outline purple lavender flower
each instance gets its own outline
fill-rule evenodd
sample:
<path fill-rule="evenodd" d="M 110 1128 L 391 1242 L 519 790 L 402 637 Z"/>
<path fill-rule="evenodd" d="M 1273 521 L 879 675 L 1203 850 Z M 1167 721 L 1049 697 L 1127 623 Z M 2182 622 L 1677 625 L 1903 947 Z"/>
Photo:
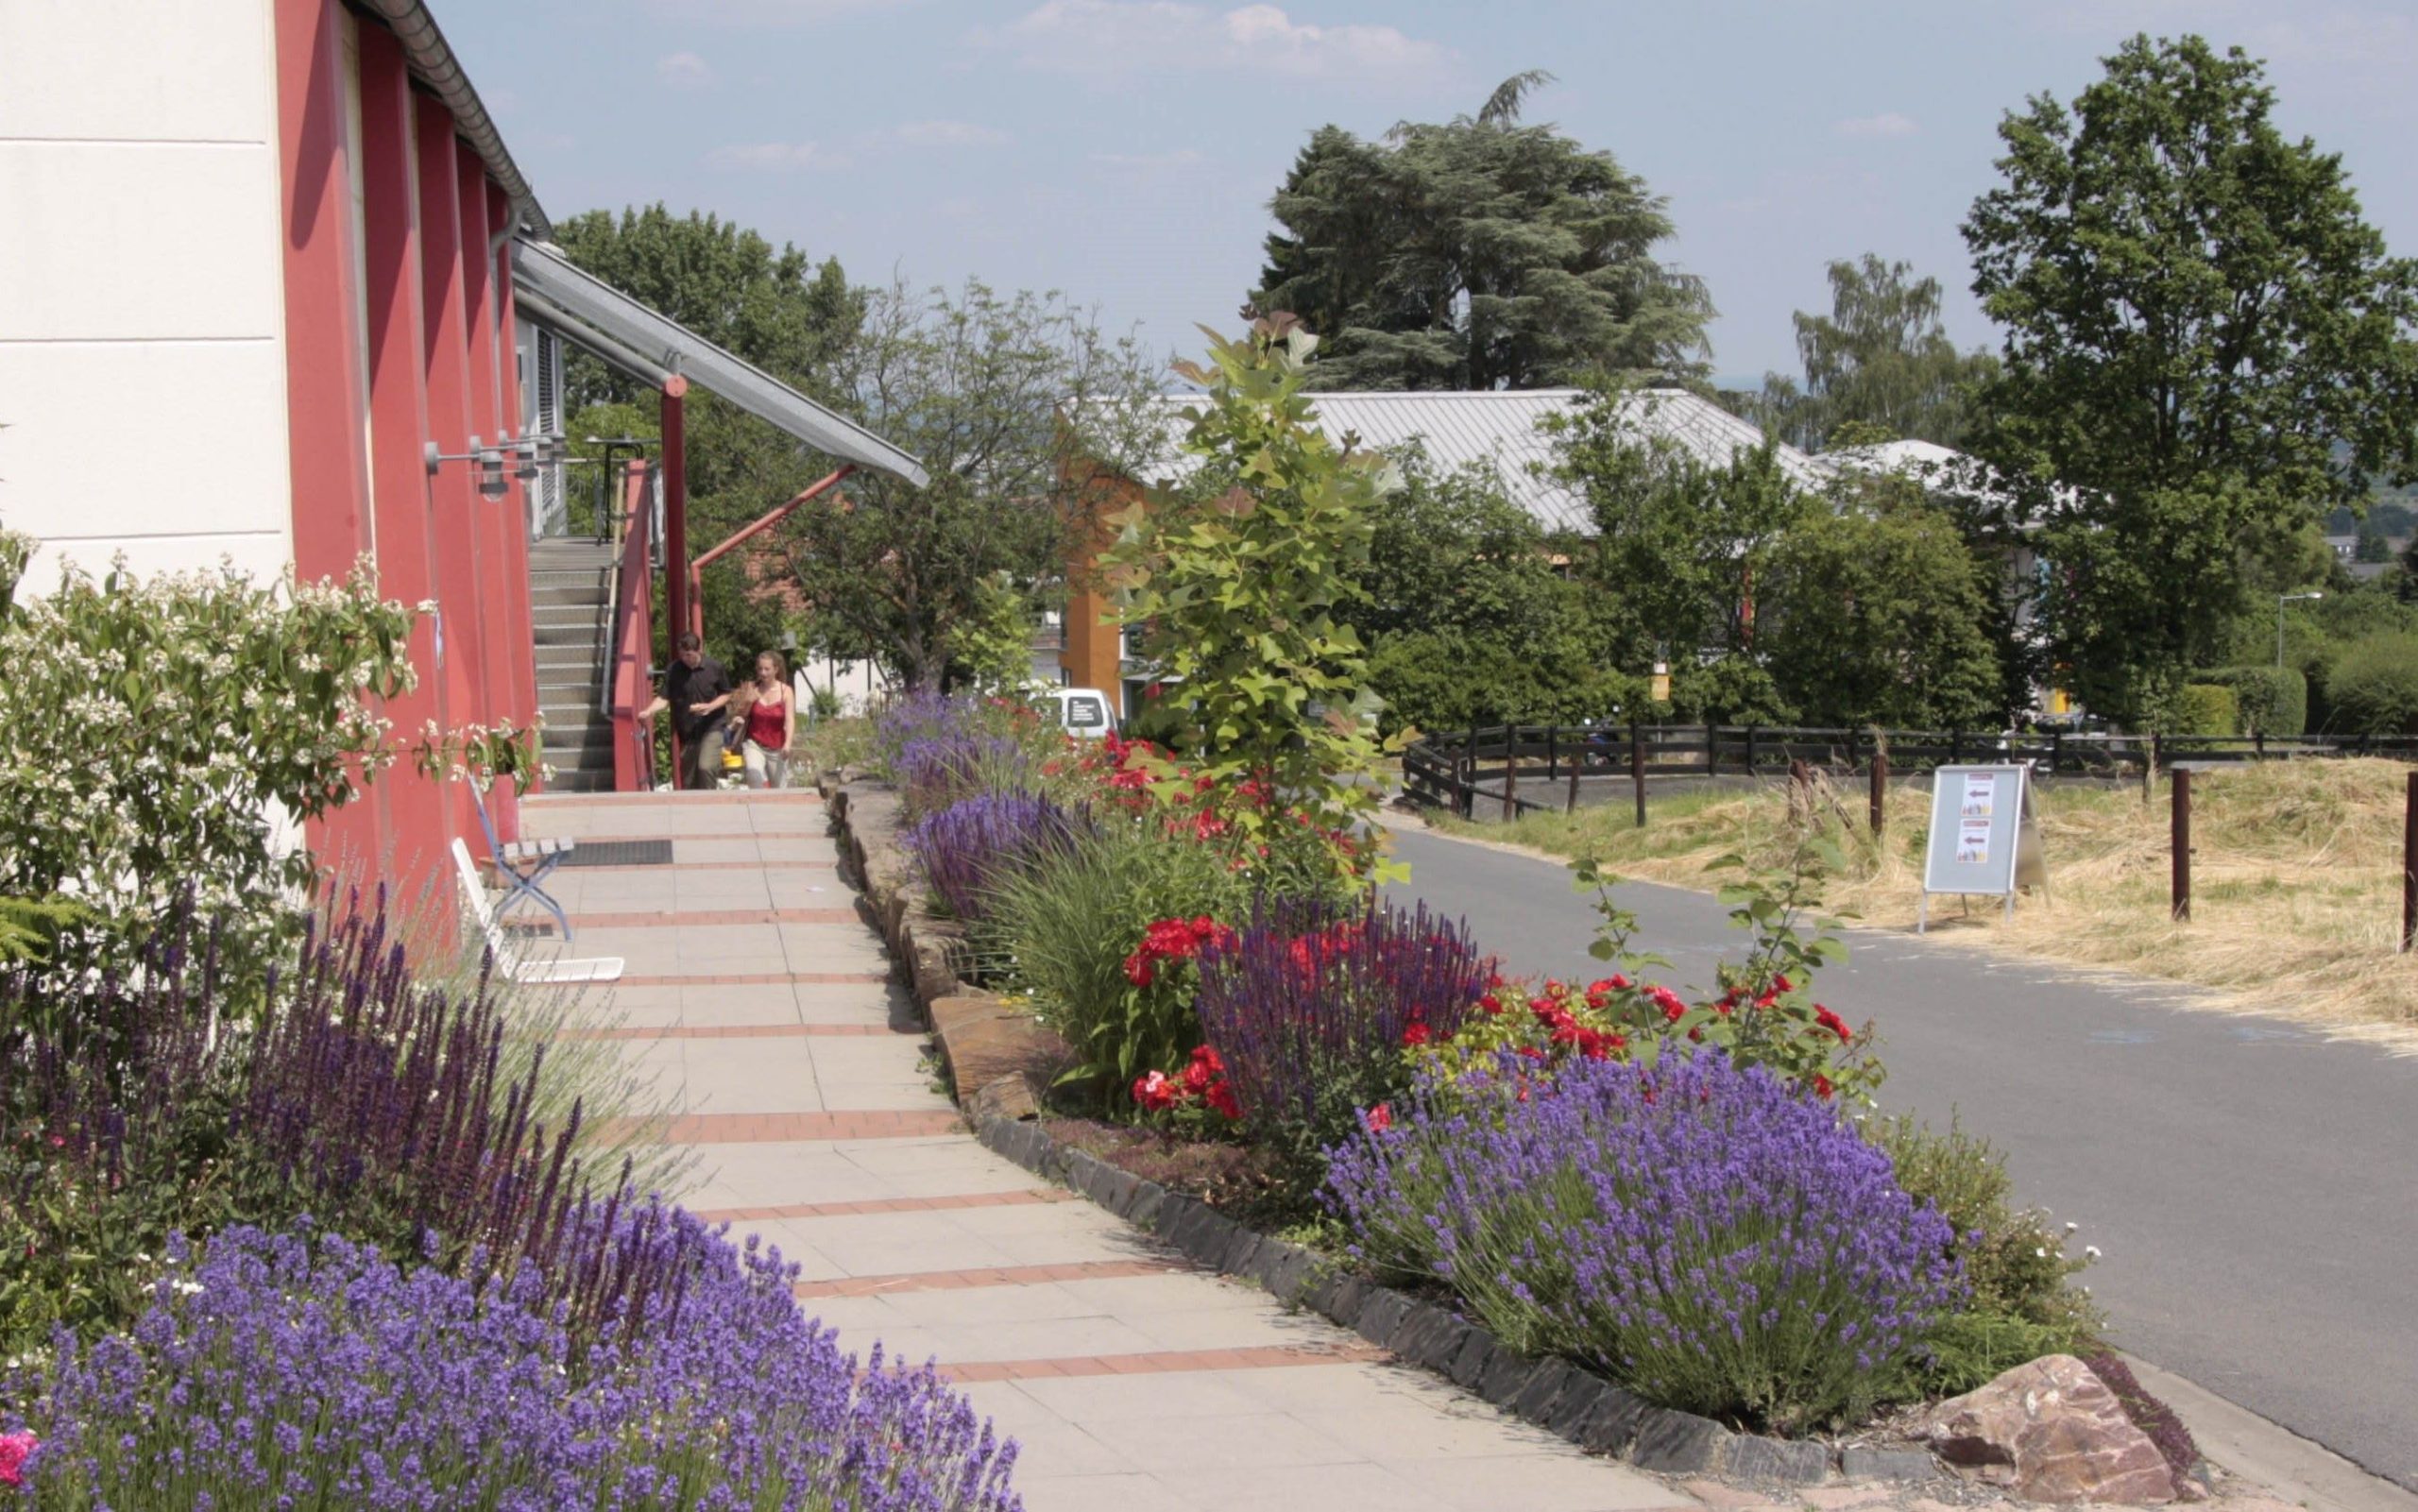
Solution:
<path fill-rule="evenodd" d="M 1541 1079 L 1531 1063 L 1510 1055 L 1456 1079 L 1424 1078 L 1382 1132 L 1364 1130 L 1329 1153 L 1329 1198 L 1366 1258 L 1384 1271 L 1423 1270 L 1447 1282 L 1497 1334 L 1517 1348 L 1565 1354 L 1621 1381 L 1659 1404 L 1797 1432 L 1862 1409 L 1882 1374 L 1917 1351 L 1930 1321 L 1962 1296 L 1946 1221 L 1896 1187 L 1888 1162 L 1820 1102 L 1710 1050 L 1691 1057 L 1667 1054 L 1652 1067 L 1575 1059 Z"/>
<path fill-rule="evenodd" d="M 1357 907 L 1264 898 L 1235 941 L 1203 951 L 1197 1005 L 1206 1042 L 1219 1050 L 1255 1134 L 1308 1151 L 1340 1138 L 1357 1124 L 1360 1112 L 1400 1094 L 1410 1079 L 1406 1046 L 1450 1038 L 1485 988 L 1491 962 L 1479 954 L 1463 924 L 1448 924 L 1421 906 L 1409 913 L 1378 902 Z"/>
<path fill-rule="evenodd" d="M 405 1272 L 369 1248 L 303 1227 L 283 1236 L 235 1228 L 213 1241 L 196 1267 L 182 1254 L 133 1331 L 84 1348 L 63 1332 L 50 1363 L 0 1381 L 0 1401 L 31 1404 L 32 1421 L 0 1417 L 0 1429 L 32 1428 L 42 1440 L 25 1471 L 33 1499 L 168 1506 L 331 1504 L 383 1510 L 493 1505 L 523 1512 L 575 1506 L 897 1508 L 897 1512 L 1012 1512 L 1019 1504 L 1008 1484 L 1015 1453 L 930 1370 L 887 1367 L 877 1351 L 863 1371 L 790 1298 L 795 1272 L 770 1250 L 735 1250 L 688 1215 L 651 1206 L 595 1237 L 608 1249 L 640 1231 L 665 1234 L 686 1259 L 675 1291 L 639 1301 L 636 1324 L 583 1353 L 531 1268 L 477 1284 L 427 1268 Z"/>
<path fill-rule="evenodd" d="M 1091 827 L 1087 816 L 1072 814 L 1046 796 L 1014 792 L 979 792 L 928 815 L 907 832 L 904 845 L 931 889 L 955 917 L 971 922 L 985 918 L 992 890 L 1044 857 L 1067 850 Z"/>

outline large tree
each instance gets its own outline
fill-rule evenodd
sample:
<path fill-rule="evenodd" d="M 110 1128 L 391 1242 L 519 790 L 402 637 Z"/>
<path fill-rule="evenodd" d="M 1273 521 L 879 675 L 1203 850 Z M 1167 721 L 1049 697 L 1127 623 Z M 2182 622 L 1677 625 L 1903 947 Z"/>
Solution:
<path fill-rule="evenodd" d="M 1961 445 L 1970 392 L 1996 373 L 1996 362 L 1984 352 L 1960 353 L 1947 333 L 1940 315 L 1941 286 L 1935 278 L 1915 278 L 1910 264 L 1865 253 L 1859 261 L 1834 260 L 1828 268 L 1833 308 L 1829 315 L 1796 312 L 1794 319 L 1804 381 L 1767 373 L 1762 393 L 1749 407 L 1751 415 L 1791 443 L 1813 451 L 1823 449 L 1842 426 L 1855 425 L 1897 438 L 1921 439 L 1953 447 Z"/>
<path fill-rule="evenodd" d="M 921 458 L 932 480 L 922 489 L 887 476 L 861 472 L 843 484 L 843 499 L 800 509 L 771 535 L 793 580 L 812 606 L 818 638 L 866 646 L 908 687 L 937 687 L 959 650 L 959 638 L 995 620 L 997 575 L 1027 590 L 1061 569 L 1086 500 L 1069 481 L 1068 450 L 1133 474 L 1163 441 L 1153 364 L 1132 339 L 1106 336 L 1093 314 L 1052 294 L 1002 295 L 971 280 L 956 293 L 894 285 L 871 295 L 862 329 L 834 366 L 838 402 L 858 421 Z"/>
<path fill-rule="evenodd" d="M 1267 239 L 1268 263 L 1246 313 L 1292 312 L 1325 338 L 1311 380 L 1320 388 L 1483 389 L 1553 386 L 1597 373 L 1701 376 L 1710 365 L 1705 326 L 1713 313 L 1702 283 L 1660 261 L 1655 249 L 1674 233 L 1663 201 L 1605 151 L 1590 151 L 1551 126 L 1521 125 L 1524 96 L 1551 76 L 1536 71 L 1505 81 L 1477 113 L 1440 124 L 1403 123 L 1376 143 L 1332 125 L 1316 131 L 1269 205 L 1282 229 Z"/>
<path fill-rule="evenodd" d="M 2335 502 L 2363 492 L 2369 472 L 2409 475 L 2418 406 L 2418 264 L 2388 255 L 2382 235 L 2366 223 L 2340 158 L 2276 130 L 2261 65 L 2235 49 L 2221 54 L 2198 37 L 2157 42 L 2139 35 L 2104 61 L 2105 74 L 2068 106 L 2043 94 L 2001 123 L 2003 183 L 1978 199 L 1964 228 L 1984 309 L 2006 329 L 2002 372 L 1984 396 L 1976 446 L 2004 475 L 2054 567 L 2042 608 L 2067 678 L 2097 712 L 2154 720 L 2189 669 L 2212 655 L 2256 579 L 2255 559 L 2291 560 L 2276 543 L 2306 533 Z"/>
<path fill-rule="evenodd" d="M 775 246 L 755 231 L 695 211 L 679 217 L 660 203 L 619 214 L 597 209 L 554 224 L 555 241 L 576 265 L 802 392 L 827 402 L 835 398 L 835 365 L 855 340 L 864 316 L 865 294 L 850 286 L 837 260 L 815 262 L 792 245 Z M 691 518 L 709 540 L 765 511 L 807 484 L 827 462 L 804 450 L 796 441 L 710 394 L 692 388 L 686 409 L 688 479 Z M 654 436 L 656 426 L 652 390 L 593 358 L 575 351 L 566 373 L 566 406 L 574 453 L 593 458 L 587 434 Z"/>

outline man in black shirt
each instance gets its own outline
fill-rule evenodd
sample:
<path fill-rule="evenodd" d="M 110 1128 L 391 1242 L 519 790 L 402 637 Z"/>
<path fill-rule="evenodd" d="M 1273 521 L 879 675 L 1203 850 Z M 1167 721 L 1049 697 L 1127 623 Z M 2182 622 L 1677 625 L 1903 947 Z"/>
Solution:
<path fill-rule="evenodd" d="M 679 786 L 690 789 L 714 788 L 721 773 L 726 711 L 734 688 L 721 663 L 704 655 L 699 636 L 686 632 L 677 638 L 675 661 L 663 671 L 660 694 L 639 713 L 647 721 L 670 707 L 681 748 Z"/>

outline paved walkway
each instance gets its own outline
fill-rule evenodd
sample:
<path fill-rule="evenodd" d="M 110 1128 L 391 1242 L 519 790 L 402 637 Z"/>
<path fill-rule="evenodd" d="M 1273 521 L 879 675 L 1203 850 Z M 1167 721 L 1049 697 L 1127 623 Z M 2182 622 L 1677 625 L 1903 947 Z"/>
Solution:
<path fill-rule="evenodd" d="M 573 954 L 624 956 L 628 971 L 610 1000 L 619 1034 L 679 1100 L 674 1136 L 697 1149 L 699 1184 L 686 1201 L 803 1264 L 801 1304 L 839 1331 L 843 1347 L 938 1362 L 1022 1449 L 1016 1482 L 1030 1512 L 1175 1507 L 1306 1509 L 1383 1506 L 1389 1512 L 1582 1512 L 1700 1506 L 1686 1492 L 1516 1422 L 1427 1373 L 1391 1365 L 1354 1334 L 1278 1306 L 1262 1291 L 1196 1271 L 1120 1220 L 984 1149 L 968 1135 L 928 1063 L 912 1004 L 888 979 L 884 946 L 856 914 L 815 795 L 787 793 L 539 798 L 521 808 L 531 835 L 673 840 L 673 865 L 560 870 L 549 884 L 574 919 Z"/>

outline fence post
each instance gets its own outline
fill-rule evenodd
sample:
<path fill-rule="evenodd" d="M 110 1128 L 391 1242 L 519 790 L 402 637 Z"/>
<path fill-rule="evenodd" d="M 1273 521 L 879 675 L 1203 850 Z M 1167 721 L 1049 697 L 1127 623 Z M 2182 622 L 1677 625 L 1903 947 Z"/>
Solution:
<path fill-rule="evenodd" d="M 1746 773 L 1751 777 L 1755 773 L 1757 763 L 1757 727 L 1750 723 L 1745 729 L 1745 766 Z"/>
<path fill-rule="evenodd" d="M 1962 754 L 1961 750 L 1962 735 L 1961 730 L 1951 730 L 1950 750 L 1950 766 L 1960 762 Z"/>
<path fill-rule="evenodd" d="M 2408 774 L 2407 785 L 2403 889 L 2403 912 L 2400 950 L 2409 953 L 2418 940 L 2418 769 Z"/>
<path fill-rule="evenodd" d="M 1636 825 L 1640 828 L 1645 827 L 1646 820 L 1646 787 L 1644 764 L 1644 749 L 1641 726 L 1633 721 L 1630 731 L 1631 763 L 1634 789 Z"/>
<path fill-rule="evenodd" d="M 1547 745 L 1548 766 L 1546 780 L 1550 782 L 1558 776 L 1558 725 L 1549 724 L 1547 728 Z"/>
<path fill-rule="evenodd" d="M 1506 760 L 1503 797 L 1503 821 L 1507 824 L 1517 819 L 1516 781 L 1519 754 L 1519 726 L 1507 724 L 1505 753 Z"/>
<path fill-rule="evenodd" d="M 2176 922 L 2188 922 L 2190 917 L 2190 855 L 2191 772 L 2188 769 L 2176 769 L 2171 773 L 2171 913 Z"/>
<path fill-rule="evenodd" d="M 1574 814 L 1578 802 L 1580 779 L 1584 759 L 1584 748 L 1582 744 L 1581 752 L 1569 765 L 1567 775 L 1567 797 L 1565 812 Z"/>
<path fill-rule="evenodd" d="M 1877 842 L 1882 838 L 1885 825 L 1885 805 L 1888 777 L 1888 757 L 1877 738 L 1870 768 L 1869 817 L 1871 832 Z"/>
<path fill-rule="evenodd" d="M 2061 764 L 2063 730 L 2059 729 L 2052 732 L 2052 746 L 2049 768 L 2051 774 L 2057 774 Z"/>

